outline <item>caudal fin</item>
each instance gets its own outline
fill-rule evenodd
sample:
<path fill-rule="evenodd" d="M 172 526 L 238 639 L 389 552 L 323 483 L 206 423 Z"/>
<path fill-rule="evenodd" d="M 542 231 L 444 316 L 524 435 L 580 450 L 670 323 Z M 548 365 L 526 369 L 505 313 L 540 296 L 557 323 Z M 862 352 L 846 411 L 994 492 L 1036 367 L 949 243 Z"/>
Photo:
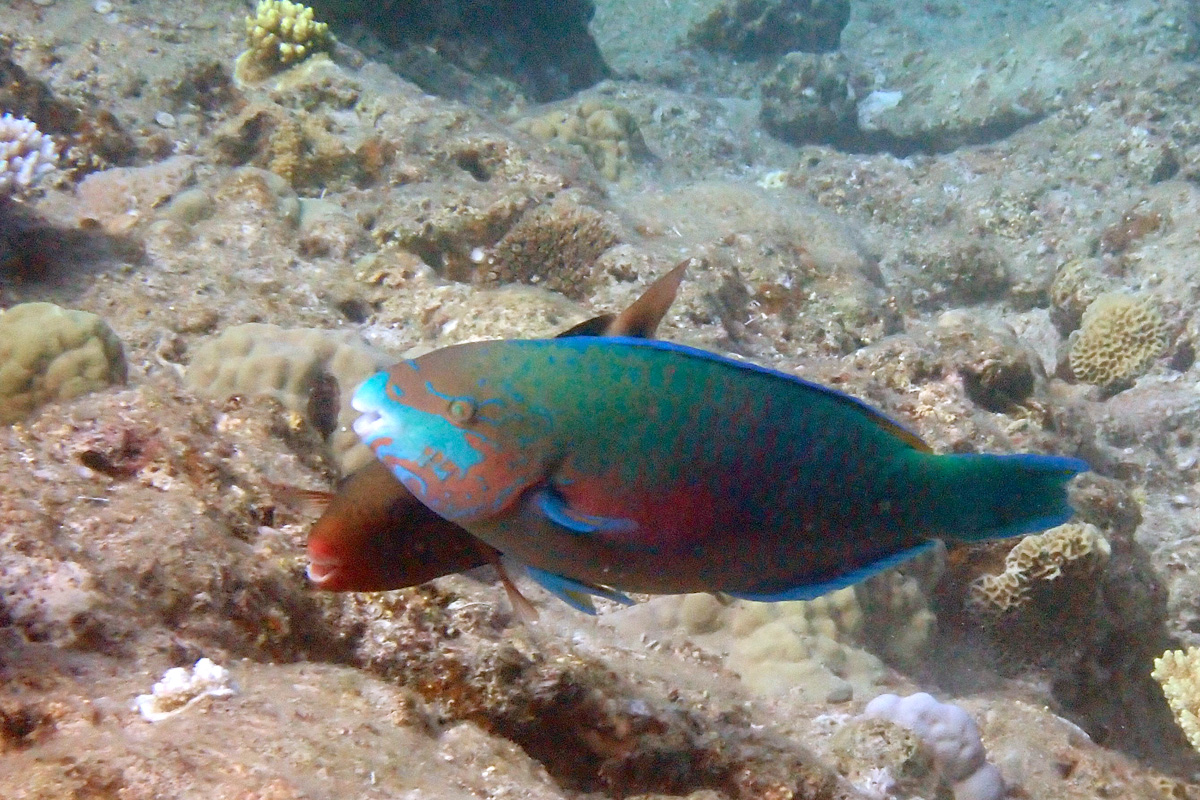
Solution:
<path fill-rule="evenodd" d="M 1067 484 L 1076 475 L 1089 469 L 1087 462 L 1074 458 L 1031 454 L 1003 455 L 970 454 L 933 456 L 937 461 L 938 482 L 944 487 L 937 502 L 938 527 L 947 538 L 971 541 L 1011 537 L 1041 531 L 1067 522 L 1074 513 L 1067 499 Z"/>

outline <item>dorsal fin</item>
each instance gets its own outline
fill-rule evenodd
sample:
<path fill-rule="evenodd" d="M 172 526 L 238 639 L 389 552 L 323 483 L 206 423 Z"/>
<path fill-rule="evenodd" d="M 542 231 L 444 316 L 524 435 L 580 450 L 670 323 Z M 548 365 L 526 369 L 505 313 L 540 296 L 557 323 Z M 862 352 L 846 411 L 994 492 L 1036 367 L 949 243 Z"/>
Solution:
<path fill-rule="evenodd" d="M 687 267 L 694 261 L 690 258 L 683 261 L 652 283 L 638 299 L 616 317 L 609 328 L 605 330 L 604 335 L 611 336 L 623 336 L 649 339 L 654 337 L 656 330 L 675 299 Z"/>
<path fill-rule="evenodd" d="M 322 514 L 335 497 L 334 493 L 322 490 L 304 489 L 292 486 L 268 481 L 267 484 L 273 495 L 287 504 L 299 507 L 304 513 L 313 514 Z"/>
<path fill-rule="evenodd" d="M 604 314 L 584 321 L 565 330 L 555 336 L 555 338 L 563 338 L 581 336 L 604 336 L 616 319 L 616 315 L 610 314 Z"/>
<path fill-rule="evenodd" d="M 653 338 L 656 330 L 675 299 L 686 269 L 694 260 L 689 258 L 681 262 L 650 285 L 642 295 L 618 315 L 603 314 L 584 321 L 558 334 L 554 338 L 610 336 L 622 336 L 636 338 Z"/>

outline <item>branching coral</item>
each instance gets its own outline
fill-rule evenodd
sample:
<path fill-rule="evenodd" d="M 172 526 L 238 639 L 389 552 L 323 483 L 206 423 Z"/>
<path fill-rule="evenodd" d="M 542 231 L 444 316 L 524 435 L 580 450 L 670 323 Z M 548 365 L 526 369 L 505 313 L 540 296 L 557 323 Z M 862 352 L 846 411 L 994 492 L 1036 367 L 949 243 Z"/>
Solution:
<path fill-rule="evenodd" d="M 0 117 L 0 198 L 21 193 L 27 190 L 45 175 L 55 169 L 58 153 L 54 141 L 48 136 L 44 135 L 32 121 L 6 113 Z"/>
<path fill-rule="evenodd" d="M 327 24 L 315 21 L 313 9 L 287 0 L 260 0 L 256 8 L 255 16 L 246 18 L 248 50 L 239 58 L 236 72 L 239 78 L 253 80 L 300 62 L 316 52 L 331 49 L 334 41 Z"/>
<path fill-rule="evenodd" d="M 1161 657 L 1155 659 L 1152 677 L 1162 686 L 1163 692 L 1179 726 L 1195 749 L 1200 752 L 1200 647 L 1193 646 L 1183 650 L 1170 650 L 1163 653 Z"/>

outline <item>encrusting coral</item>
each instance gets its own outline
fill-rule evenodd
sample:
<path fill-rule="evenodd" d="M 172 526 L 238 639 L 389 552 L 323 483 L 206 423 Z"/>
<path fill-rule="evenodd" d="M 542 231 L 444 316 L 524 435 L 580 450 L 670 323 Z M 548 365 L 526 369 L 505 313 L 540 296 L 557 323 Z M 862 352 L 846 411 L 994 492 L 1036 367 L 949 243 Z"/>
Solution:
<path fill-rule="evenodd" d="M 1200 752 L 1200 647 L 1193 646 L 1183 650 L 1168 650 L 1155 660 L 1152 676 L 1162 687 L 1163 692 L 1179 726 L 1194 749 Z"/>
<path fill-rule="evenodd" d="M 601 212 L 578 202 L 569 193 L 557 197 L 551 202 L 525 212 L 495 245 L 478 274 L 484 283 L 505 283 L 514 282 L 539 285 L 581 300 L 592 288 L 595 262 L 603 252 L 618 242 L 616 229 Z"/>
<path fill-rule="evenodd" d="M 14 423 L 45 402 L 72 398 L 125 380 L 126 364 L 121 343 L 109 326 L 99 317 L 88 312 L 64 309 L 51 303 L 38 302 L 17 305 L 0 314 L 0 424 Z"/>
<path fill-rule="evenodd" d="M 1056 581 L 1065 574 L 1090 574 L 1098 567 L 1106 563 L 1111 551 L 1109 543 L 1094 525 L 1086 523 L 1068 523 L 1043 533 L 1024 537 L 1006 556 L 1004 572 L 980 576 L 969 587 L 967 604 L 975 610 L 990 614 L 1004 614 L 1021 606 L 1028 601 L 1032 585 L 1038 582 Z"/>
<path fill-rule="evenodd" d="M 42 133 L 32 121 L 5 113 L 0 119 L 0 198 L 22 193 L 30 188 L 42 177 L 55 169 L 58 153 L 53 139 Z"/>
<path fill-rule="evenodd" d="M 261 79 L 277 71 L 300 62 L 317 52 L 331 49 L 334 41 L 326 23 L 314 21 L 314 11 L 309 7 L 286 0 L 259 0 L 254 17 L 246 17 L 246 25 L 248 49 L 239 57 L 235 72 L 238 78 L 249 81 Z"/>
<path fill-rule="evenodd" d="M 350 407 L 349 398 L 356 387 L 372 373 L 389 365 L 393 359 L 368 345 L 352 333 L 313 329 L 286 329 L 264 323 L 249 323 L 232 327 L 198 347 L 187 370 L 186 379 L 189 386 L 203 396 L 221 399 L 237 394 L 266 395 L 275 398 L 300 422 L 307 424 L 326 438 L 332 455 L 346 474 L 373 458 L 348 427 L 357 414 Z"/>
<path fill-rule="evenodd" d="M 569 111 L 555 111 L 524 122 L 521 127 L 540 138 L 563 143 L 582 149 L 602 176 L 609 181 L 618 181 L 632 174 L 636 161 L 650 154 L 635 120 L 627 110 L 621 107 L 588 99 L 580 104 L 573 113 Z"/>
<path fill-rule="evenodd" d="M 1167 329 L 1161 314 L 1148 299 L 1124 292 L 1109 292 L 1100 295 L 1089 305 L 1083 315 L 1080 329 L 1072 338 L 1069 359 L 1072 373 L 1081 381 L 1110 389 L 1118 388 L 1131 382 L 1144 373 L 1167 346 Z"/>

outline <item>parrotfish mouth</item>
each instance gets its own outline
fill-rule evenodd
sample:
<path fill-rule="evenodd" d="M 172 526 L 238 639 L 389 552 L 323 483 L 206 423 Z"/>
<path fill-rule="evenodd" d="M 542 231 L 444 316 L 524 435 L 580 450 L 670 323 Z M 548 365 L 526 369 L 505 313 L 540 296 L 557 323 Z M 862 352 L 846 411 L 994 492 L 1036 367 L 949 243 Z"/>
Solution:
<path fill-rule="evenodd" d="M 336 577 L 344 565 L 340 559 L 331 556 L 314 553 L 310 547 L 309 558 L 309 563 L 306 570 L 306 575 L 311 582 L 319 586 L 329 583 Z"/>

